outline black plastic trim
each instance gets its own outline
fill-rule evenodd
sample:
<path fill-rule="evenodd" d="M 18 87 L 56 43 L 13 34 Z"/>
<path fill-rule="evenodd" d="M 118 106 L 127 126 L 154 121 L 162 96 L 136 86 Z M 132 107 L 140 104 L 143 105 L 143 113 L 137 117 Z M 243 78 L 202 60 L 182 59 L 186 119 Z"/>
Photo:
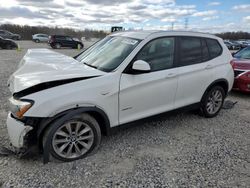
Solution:
<path fill-rule="evenodd" d="M 105 112 L 97 107 L 93 106 L 94 107 L 81 107 L 67 110 L 60 113 L 52 117 L 48 118 L 42 118 L 41 122 L 39 126 L 37 134 L 39 138 L 41 136 L 43 132 L 46 128 L 50 124 L 57 119 L 63 116 L 66 118 L 80 114 L 84 112 L 88 113 L 89 112 L 96 112 L 100 114 L 104 120 L 104 125 L 105 131 L 108 135 L 110 132 L 110 122 L 108 117 Z M 102 126 L 101 124 L 100 126 Z"/>
<path fill-rule="evenodd" d="M 225 83 L 227 87 L 227 91 L 225 91 L 225 95 L 227 96 L 229 91 L 228 92 L 229 84 L 227 80 L 222 78 L 223 79 L 218 79 L 214 81 L 208 86 L 201 99 L 202 101 L 202 99 L 207 92 L 215 85 L 219 83 L 225 82 L 223 83 Z"/>
<path fill-rule="evenodd" d="M 190 111 L 199 109 L 200 107 L 200 102 L 198 102 L 196 103 L 182 107 L 168 111 L 164 112 L 154 115 L 137 120 L 130 122 L 122 124 L 119 125 L 111 128 L 110 133 L 111 134 L 112 134 L 120 130 L 125 129 L 132 127 L 139 126 L 143 123 L 155 121 L 158 121 L 159 119 L 166 118 L 166 116 L 173 116 L 179 113 L 182 113 Z"/>
<path fill-rule="evenodd" d="M 35 85 L 23 90 L 13 94 L 13 97 L 16 99 L 18 99 L 27 95 L 38 92 L 44 90 L 48 89 L 62 85 L 78 81 L 85 80 L 97 77 L 99 76 L 92 76 L 90 77 L 82 77 L 66 79 L 62 80 L 58 80 L 54 81 L 46 82 Z"/>

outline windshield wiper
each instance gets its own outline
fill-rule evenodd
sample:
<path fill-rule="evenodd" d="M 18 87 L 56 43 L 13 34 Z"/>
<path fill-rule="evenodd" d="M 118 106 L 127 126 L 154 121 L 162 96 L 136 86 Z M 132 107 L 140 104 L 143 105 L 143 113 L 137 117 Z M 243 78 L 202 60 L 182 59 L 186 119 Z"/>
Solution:
<path fill-rule="evenodd" d="M 97 69 L 97 66 L 91 65 L 87 63 L 82 63 L 90 67 Z"/>

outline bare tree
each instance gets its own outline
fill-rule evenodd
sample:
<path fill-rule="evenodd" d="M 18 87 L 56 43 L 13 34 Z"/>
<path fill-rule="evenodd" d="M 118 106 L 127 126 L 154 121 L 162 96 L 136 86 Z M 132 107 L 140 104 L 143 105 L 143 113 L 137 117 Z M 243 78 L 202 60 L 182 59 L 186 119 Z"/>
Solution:
<path fill-rule="evenodd" d="M 103 31 L 84 29 L 86 30 L 76 30 L 68 28 L 49 27 L 39 26 L 30 26 L 24 25 L 24 26 L 8 24 L 2 24 L 4 25 L 0 25 L 0 29 L 2 29 L 7 30 L 14 33 L 20 34 L 23 40 L 30 40 L 32 39 L 32 35 L 39 33 L 47 34 L 50 35 L 57 34 L 66 35 L 78 38 L 84 37 L 89 38 L 102 38 L 106 36 L 108 34 L 107 33 Z"/>
<path fill-rule="evenodd" d="M 237 32 L 228 32 L 216 34 L 218 36 L 224 39 L 236 40 L 241 39 L 250 39 L 250 33 L 241 31 Z"/>

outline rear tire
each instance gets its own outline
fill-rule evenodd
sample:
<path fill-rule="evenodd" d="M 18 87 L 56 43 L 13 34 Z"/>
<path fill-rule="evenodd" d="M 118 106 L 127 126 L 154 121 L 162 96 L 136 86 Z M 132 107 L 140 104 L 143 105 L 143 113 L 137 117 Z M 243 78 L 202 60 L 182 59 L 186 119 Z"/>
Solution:
<path fill-rule="evenodd" d="M 36 43 L 40 43 L 40 40 L 38 39 L 35 40 Z"/>
<path fill-rule="evenodd" d="M 86 113 L 80 114 L 75 116 L 65 120 L 63 116 L 50 125 L 50 126 L 46 131 L 43 137 L 43 147 L 49 147 L 50 149 L 49 153 L 54 157 L 59 160 L 63 161 L 68 162 L 80 159 L 86 157 L 91 151 L 93 154 L 93 150 L 96 150 L 100 144 L 101 138 L 101 131 L 98 123 L 93 117 Z"/>
<path fill-rule="evenodd" d="M 202 115 L 208 118 L 211 118 L 217 116 L 217 115 L 220 111 L 223 105 L 225 97 L 225 93 L 224 89 L 220 86 L 214 86 L 204 94 L 203 98 L 202 98 L 200 111 Z"/>

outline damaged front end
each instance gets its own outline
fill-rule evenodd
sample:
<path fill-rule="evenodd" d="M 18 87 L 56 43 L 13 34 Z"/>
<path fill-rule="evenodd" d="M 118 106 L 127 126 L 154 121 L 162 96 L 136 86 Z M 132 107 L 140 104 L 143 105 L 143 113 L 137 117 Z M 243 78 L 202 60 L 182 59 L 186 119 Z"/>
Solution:
<path fill-rule="evenodd" d="M 20 157 L 25 155 L 38 146 L 38 138 L 37 133 L 39 122 L 39 118 L 24 117 L 23 115 L 28 109 L 28 104 L 27 102 L 26 106 L 21 106 L 17 104 L 17 100 L 12 99 L 14 98 L 10 98 L 10 101 L 15 101 L 14 103 L 12 102 L 8 116 L 6 121 L 8 134 L 9 135 L 10 145 L 11 150 Z M 20 101 L 18 102 L 23 102 L 24 101 Z"/>

